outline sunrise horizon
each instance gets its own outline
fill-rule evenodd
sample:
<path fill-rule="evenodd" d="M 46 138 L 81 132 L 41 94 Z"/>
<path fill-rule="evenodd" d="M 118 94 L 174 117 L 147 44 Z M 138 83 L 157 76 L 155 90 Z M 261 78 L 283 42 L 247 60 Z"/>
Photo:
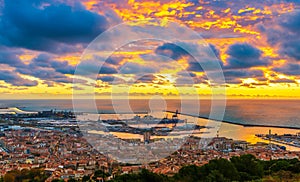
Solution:
<path fill-rule="evenodd" d="M 111 94 L 145 96 L 154 94 L 171 97 L 181 94 L 185 96 L 194 95 L 205 96 L 219 93 L 212 93 L 212 89 L 217 87 L 211 78 L 207 78 L 206 70 L 190 56 L 185 48 L 196 49 L 209 49 L 217 61 L 219 71 L 224 76 L 223 91 L 227 98 L 300 98 L 299 55 L 295 40 L 298 36 L 296 31 L 299 14 L 297 3 L 281 1 L 260 3 L 255 1 L 248 5 L 242 3 L 234 4 L 225 1 L 201 2 L 169 2 L 164 4 L 157 2 L 127 1 L 124 6 L 109 1 L 100 3 L 86 0 L 81 2 L 74 3 L 59 1 L 54 5 L 40 2 L 30 3 L 13 3 L 5 0 L 2 9 L 2 15 L 5 21 L 1 21 L 2 34 L 1 38 L 2 46 L 0 63 L 2 67 L 0 71 L 1 85 L 0 91 L 2 99 L 10 99 L 71 98 L 74 90 L 78 96 L 91 94 L 91 86 L 95 87 L 93 91 L 97 97 L 106 97 Z M 127 21 L 127 32 L 135 31 L 146 38 L 151 31 L 172 31 L 177 32 L 179 40 L 166 42 L 159 40 L 137 40 L 116 48 L 112 54 L 107 55 L 109 47 L 108 42 L 98 42 L 102 49 L 94 55 L 84 55 L 97 38 L 123 24 Z M 80 83 L 72 83 L 76 76 L 76 69 L 81 66 L 87 72 L 103 62 L 105 63 L 98 73 L 96 80 L 80 78 Z M 180 29 L 190 30 L 200 35 L 199 40 L 182 40 L 187 33 L 182 34 Z M 11 27 L 15 29 L 15 34 L 3 31 L 5 27 Z M 13 14 L 13 10 L 21 6 L 28 8 Z M 61 20 L 56 18 L 55 11 L 66 18 Z M 111 34 L 106 40 L 111 41 L 118 36 Z M 75 20 L 82 17 L 86 19 L 86 23 Z M 175 28 L 172 22 L 178 23 L 179 27 Z M 158 32 L 151 36 L 159 38 Z M 146 26 L 149 32 L 141 31 Z M 122 32 L 119 36 L 126 36 L 126 32 Z M 43 12 L 48 12 L 49 16 L 44 16 Z M 79 76 L 88 78 L 85 74 Z M 159 18 L 159 22 L 152 21 Z M 15 35 L 19 40 L 14 39 Z"/>

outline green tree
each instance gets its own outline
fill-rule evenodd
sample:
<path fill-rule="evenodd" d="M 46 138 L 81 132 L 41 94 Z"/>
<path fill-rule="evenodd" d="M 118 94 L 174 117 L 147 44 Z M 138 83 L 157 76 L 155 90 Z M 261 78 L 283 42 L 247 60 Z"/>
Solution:
<path fill-rule="evenodd" d="M 154 173 L 151 172 L 145 169 L 144 169 L 140 172 L 136 174 L 126 174 L 118 176 L 117 176 L 110 182 L 168 182 L 169 180 L 169 178 L 167 176 Z"/>
<path fill-rule="evenodd" d="M 288 170 L 289 166 L 290 168 L 290 163 L 286 160 L 277 160 L 270 168 L 272 172 L 277 172 L 281 170 Z"/>
<path fill-rule="evenodd" d="M 233 164 L 239 173 L 241 182 L 242 181 L 249 181 L 262 178 L 264 173 L 263 166 L 260 161 L 255 158 L 255 156 L 248 154 L 238 157 L 235 156 L 230 159 L 230 160 Z"/>
<path fill-rule="evenodd" d="M 224 181 L 234 181 L 239 180 L 239 174 L 237 170 L 233 164 L 229 161 L 221 158 L 222 159 L 216 159 L 209 161 L 209 163 L 203 166 L 207 174 L 205 175 L 208 176 L 211 174 L 211 175 L 222 174 L 224 178 Z M 214 174 L 212 174 L 210 173 L 214 172 Z M 217 172 L 218 170 L 218 173 Z"/>
<path fill-rule="evenodd" d="M 139 174 L 143 182 L 161 182 L 166 181 L 168 180 L 166 176 L 161 175 L 154 173 L 151 172 L 145 169 L 142 169 L 141 173 Z"/>
<path fill-rule="evenodd" d="M 90 180 L 90 176 L 85 175 L 84 177 L 83 175 L 82 182 L 86 182 Z"/>
<path fill-rule="evenodd" d="M 69 181 L 67 182 L 76 182 L 78 181 L 72 178 L 71 178 L 67 180 Z"/>
<path fill-rule="evenodd" d="M 222 173 L 219 173 L 221 172 L 217 170 L 213 170 L 213 172 L 212 170 L 206 178 L 206 181 L 209 182 L 221 182 L 230 181 L 229 179 L 225 179 Z"/>
<path fill-rule="evenodd" d="M 103 172 L 105 171 L 100 170 L 96 170 L 94 173 L 93 177 L 92 177 L 95 181 L 98 177 L 105 178 L 106 178 L 110 176 L 110 174 L 108 173 Z"/>
<path fill-rule="evenodd" d="M 189 166 L 185 166 L 181 168 L 177 174 L 175 174 L 173 178 L 176 180 L 174 181 L 197 181 L 204 177 L 200 175 L 203 174 L 200 171 L 201 168 L 195 165 L 191 165 Z"/>
<path fill-rule="evenodd" d="M 62 179 L 53 179 L 52 182 L 64 182 L 64 180 Z"/>

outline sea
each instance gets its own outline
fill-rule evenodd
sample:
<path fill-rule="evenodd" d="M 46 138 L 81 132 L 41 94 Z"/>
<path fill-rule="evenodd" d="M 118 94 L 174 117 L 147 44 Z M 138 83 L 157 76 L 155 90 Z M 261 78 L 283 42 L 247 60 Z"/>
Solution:
<path fill-rule="evenodd" d="M 295 134 L 300 132 L 300 129 L 289 129 L 284 127 L 291 127 L 300 128 L 300 100 L 292 99 L 238 99 L 216 100 L 210 100 L 206 99 L 200 100 L 183 100 L 169 99 L 165 100 L 159 99 L 135 99 L 127 100 L 123 99 L 115 100 L 108 99 L 86 100 L 83 99 L 74 101 L 70 100 L 0 100 L 0 107 L 17 107 L 26 111 L 38 111 L 53 110 L 62 111 L 73 111 L 85 113 L 125 113 L 136 112 L 161 113 L 160 117 L 171 117 L 172 113 L 168 116 L 163 110 L 175 111 L 178 110 L 188 114 L 204 116 L 206 117 L 215 115 L 219 117 L 223 115 L 222 119 L 237 124 L 264 125 L 264 127 L 243 127 L 245 126 L 219 122 L 218 127 L 218 135 L 239 140 L 245 140 L 251 143 L 262 141 L 254 134 L 266 134 L 270 132 L 280 134 Z M 197 123 L 207 123 L 208 120 L 197 118 Z M 191 118 L 195 119 L 195 117 L 179 116 L 183 118 Z M 279 128 L 275 127 L 270 126 L 279 126 Z"/>
<path fill-rule="evenodd" d="M 133 99 L 131 100 L 117 100 L 113 101 L 108 99 L 99 99 L 94 101 L 88 100 L 81 100 L 74 102 L 71 100 L 0 100 L 0 107 L 17 107 L 23 110 L 28 111 L 58 110 L 69 111 L 73 111 L 74 107 L 79 112 L 94 112 L 96 108 L 101 113 L 126 112 L 134 111 L 135 112 L 148 112 L 161 110 L 180 111 L 184 110 L 185 113 L 199 115 L 207 117 L 213 114 L 212 112 L 224 112 L 224 120 L 242 124 L 252 124 L 267 125 L 300 127 L 300 100 L 286 99 L 287 100 L 279 99 L 229 99 L 221 102 L 209 100 L 202 100 L 196 101 L 190 100 L 184 101 L 172 99 L 164 100 Z"/>

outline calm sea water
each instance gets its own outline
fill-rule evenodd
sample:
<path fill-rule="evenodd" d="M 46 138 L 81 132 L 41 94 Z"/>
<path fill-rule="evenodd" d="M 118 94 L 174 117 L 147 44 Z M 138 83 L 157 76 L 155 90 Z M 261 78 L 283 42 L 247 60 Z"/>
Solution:
<path fill-rule="evenodd" d="M 246 99 L 242 100 L 230 99 L 226 101 L 225 115 L 224 119 L 238 123 L 247 124 L 259 124 L 285 126 L 296 126 L 300 127 L 300 100 L 274 100 L 266 99 L 262 100 L 256 99 Z M 208 116 L 212 110 L 211 107 L 212 105 L 210 100 L 202 100 L 198 101 L 190 100 L 183 101 L 177 100 L 145 100 L 137 99 L 128 101 L 124 100 L 116 100 L 112 102 L 111 100 L 96 100 L 96 106 L 99 111 L 104 112 L 123 111 L 125 112 L 130 110 L 139 111 L 166 110 L 164 109 L 175 111 L 176 109 L 183 110 L 188 113 L 194 113 L 199 110 L 200 115 L 204 116 Z M 2 100 L 0 103 L 0 107 L 18 107 L 24 110 L 31 111 L 38 111 L 54 109 L 59 110 L 73 110 L 72 100 Z M 75 103 L 78 111 L 89 112 L 93 110 L 93 104 L 86 100 L 81 100 Z M 217 112 L 222 110 L 221 104 L 216 103 L 213 110 Z"/>
<path fill-rule="evenodd" d="M 270 100 L 246 99 L 244 100 L 227 100 L 226 104 L 224 120 L 232 121 L 233 123 L 283 126 L 293 126 L 300 127 L 300 100 Z M 210 100 L 187 100 L 183 101 L 177 100 L 130 100 L 129 104 L 126 100 L 113 100 L 113 104 L 111 100 L 97 100 L 94 103 L 86 100 L 78 100 L 76 104 L 77 111 L 86 112 L 92 112 L 96 107 L 101 113 L 119 111 L 126 112 L 131 110 L 136 111 L 149 111 L 156 117 L 164 117 L 162 110 L 170 110 L 174 111 L 177 109 L 182 110 L 186 113 L 195 114 L 195 111 L 199 111 L 200 115 L 207 116 L 213 111 L 222 111 L 222 102 L 213 103 L 214 107 L 215 108 L 211 109 L 212 103 Z M 214 128 L 206 130 L 209 134 L 198 135 L 201 137 L 211 137 L 216 136 L 216 130 L 222 136 L 238 140 L 244 140 L 251 143 L 262 142 L 268 142 L 255 136 L 255 134 L 265 134 L 269 133 L 269 130 L 280 135 L 285 133 L 294 134 L 300 132 L 300 130 L 283 128 L 263 127 L 244 127 L 240 125 L 229 124 L 227 123 L 212 122 Z M 73 110 L 73 105 L 72 100 L 26 100 L 22 101 L 18 100 L 2 100 L 0 103 L 0 107 L 18 107 L 24 110 L 31 111 L 38 111 L 54 109 L 59 110 Z M 208 120 L 181 115 L 180 118 L 189 120 L 205 126 L 208 124 Z M 286 144 L 287 150 L 300 150 L 300 148 L 288 146 Z M 119 133 L 114 135 L 123 138 L 125 133 Z M 124 115 L 121 117 L 132 118 L 133 114 L 129 115 Z M 94 115 L 96 120 L 99 116 L 96 114 L 89 114 L 89 116 Z M 132 135 L 126 134 L 126 137 L 133 137 Z M 143 136 L 136 135 L 135 137 L 139 138 Z M 107 115 L 100 115 L 102 118 Z M 111 118 L 111 115 L 106 116 Z"/>

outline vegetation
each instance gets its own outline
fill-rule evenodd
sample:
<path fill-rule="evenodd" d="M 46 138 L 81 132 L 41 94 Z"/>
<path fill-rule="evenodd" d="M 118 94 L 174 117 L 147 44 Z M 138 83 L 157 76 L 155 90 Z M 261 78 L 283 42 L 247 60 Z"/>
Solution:
<path fill-rule="evenodd" d="M 14 170 L 9 172 L 4 175 L 3 180 L 5 182 L 28 182 L 26 181 L 35 182 L 42 182 L 46 180 L 49 176 L 50 175 L 45 174 L 43 170 L 39 169 L 32 169 L 30 170 L 24 169 L 20 171 L 18 170 Z"/>
<path fill-rule="evenodd" d="M 297 159 L 285 160 L 285 159 L 266 161 L 262 161 L 257 159 L 252 155 L 247 154 L 237 157 L 233 157 L 229 160 L 223 159 L 216 159 L 212 160 L 207 164 L 202 166 L 198 166 L 192 165 L 186 166 L 180 169 L 178 173 L 171 177 L 165 176 L 166 175 L 157 174 L 144 170 L 139 173 L 135 174 L 124 174 L 115 178 L 110 182 L 119 182 L 124 181 L 129 182 L 133 181 L 144 182 L 152 181 L 185 182 L 219 182 L 242 181 L 267 181 L 271 182 L 282 181 L 300 181 L 300 161 Z"/>
<path fill-rule="evenodd" d="M 115 182 L 132 182 L 130 181 L 139 182 L 167 182 L 171 180 L 167 177 L 167 176 L 150 172 L 148 170 L 144 169 L 142 169 L 140 173 L 134 174 L 126 174 L 115 177 L 113 180 L 110 181 Z"/>
<path fill-rule="evenodd" d="M 248 154 L 237 157 L 233 157 L 229 160 L 223 159 L 216 159 L 212 160 L 207 164 L 200 166 L 191 165 L 183 167 L 173 176 L 169 176 L 153 173 L 145 169 L 143 169 L 138 173 L 118 175 L 109 182 L 184 182 L 216 182 L 245 181 L 262 181 L 266 182 L 287 181 L 300 181 L 300 161 L 297 159 L 292 159 L 288 160 L 284 159 L 277 160 L 263 161 L 257 159 L 253 156 Z M 7 173 L 4 177 L 0 179 L 0 182 L 34 182 L 45 181 L 48 176 L 38 169 L 31 169 L 33 170 L 12 171 Z M 111 175 L 100 170 L 96 170 L 92 176 L 85 176 L 80 180 L 69 179 L 69 181 L 97 181 L 98 177 L 107 179 Z M 64 181 L 60 179 L 52 180 L 57 182 Z"/>
<path fill-rule="evenodd" d="M 99 177 L 104 178 L 106 178 L 110 176 L 110 174 L 103 172 L 105 171 L 100 170 L 96 170 L 94 173 L 93 177 L 91 178 L 94 180 L 95 180 Z"/>

